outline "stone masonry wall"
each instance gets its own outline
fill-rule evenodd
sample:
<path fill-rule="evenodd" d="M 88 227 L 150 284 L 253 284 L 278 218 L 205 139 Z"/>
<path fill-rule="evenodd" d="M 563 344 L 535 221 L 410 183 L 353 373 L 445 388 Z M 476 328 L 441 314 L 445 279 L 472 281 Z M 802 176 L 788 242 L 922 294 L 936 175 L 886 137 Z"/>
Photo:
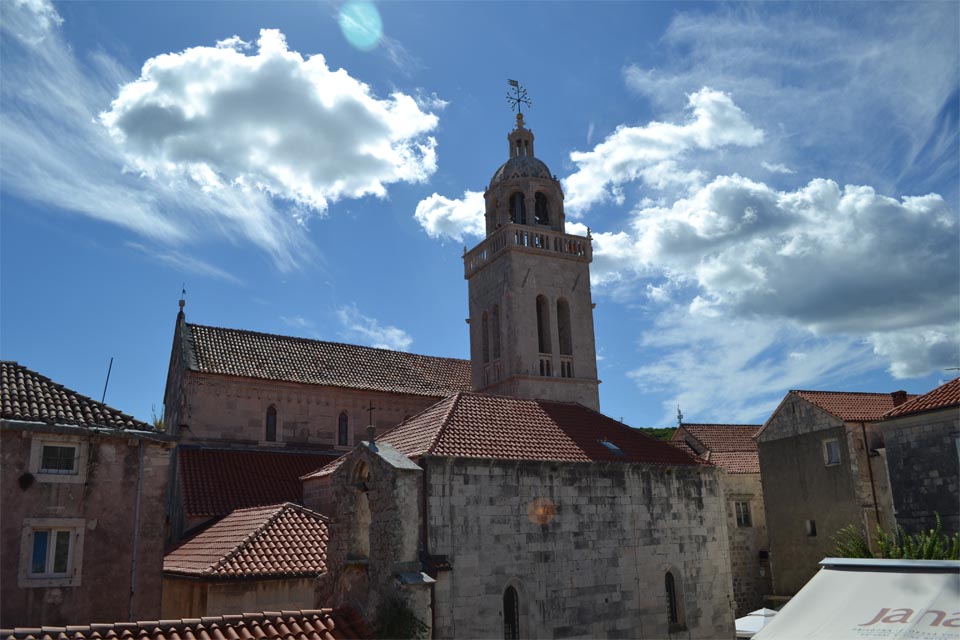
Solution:
<path fill-rule="evenodd" d="M 419 460 L 425 469 L 429 496 L 427 510 L 430 554 L 447 556 L 453 569 L 439 574 L 435 590 L 435 637 L 495 637 L 503 634 L 502 596 L 508 584 L 519 592 L 521 637 L 696 638 L 733 637 L 733 600 L 724 502 L 716 469 L 589 463 L 554 463 L 432 458 Z M 675 574 L 683 627 L 669 627 L 664 575 L 669 569 Z"/>
<path fill-rule="evenodd" d="M 760 554 L 769 550 L 763 495 L 759 473 L 741 474 L 722 473 L 721 477 L 726 503 L 734 597 L 736 601 L 736 616 L 741 617 L 763 606 L 764 597 L 772 593 L 771 571 L 768 560 L 760 558 Z M 749 502 L 751 526 L 737 526 L 735 502 Z"/>
<path fill-rule="evenodd" d="M 371 403 L 376 407 L 372 417 L 380 433 L 435 403 L 441 398 L 434 397 L 355 390 L 339 387 L 326 387 L 221 376 L 188 372 L 181 397 L 180 422 L 188 426 L 179 432 L 184 445 L 198 442 L 295 447 L 337 447 L 339 414 L 347 413 L 350 435 L 348 448 L 365 438 L 370 416 L 367 410 Z M 277 442 L 265 442 L 265 423 L 267 410 L 271 405 L 277 409 Z"/>
<path fill-rule="evenodd" d="M 49 439 L 46 432 L 15 429 L 0 422 L 0 492 L 4 511 L 0 523 L 0 555 L 3 559 L 0 575 L 0 622 L 5 626 L 65 625 L 130 619 L 131 571 L 135 559 L 135 595 L 133 602 L 133 619 L 156 619 L 160 612 L 167 471 L 172 444 L 137 439 L 120 434 L 99 434 L 77 430 L 67 431 L 75 442 L 86 444 L 85 468 L 86 482 L 74 483 L 45 482 L 37 479 L 25 487 L 20 480 L 28 470 L 32 438 Z M 42 519 L 55 529 L 59 522 L 82 522 L 82 550 L 78 571 L 79 583 L 73 586 L 21 587 L 18 581 L 22 554 L 24 519 Z M 140 442 L 144 447 L 139 528 L 135 525 Z M 134 536 L 140 530 L 134 560 Z"/>
<path fill-rule="evenodd" d="M 889 476 L 892 487 L 897 522 L 909 532 L 933 528 L 935 524 L 934 512 L 939 513 L 946 532 L 955 533 L 960 529 L 960 469 L 957 462 L 960 455 L 957 440 L 960 435 L 960 411 L 955 408 L 900 418 L 881 424 L 885 439 Z"/>

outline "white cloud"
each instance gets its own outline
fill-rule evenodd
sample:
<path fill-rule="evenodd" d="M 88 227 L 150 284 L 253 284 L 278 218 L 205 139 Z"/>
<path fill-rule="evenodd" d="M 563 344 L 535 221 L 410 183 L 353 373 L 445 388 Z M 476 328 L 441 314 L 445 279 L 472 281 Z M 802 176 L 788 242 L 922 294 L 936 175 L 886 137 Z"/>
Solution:
<path fill-rule="evenodd" d="M 690 150 L 708 150 L 731 145 L 753 147 L 763 142 L 764 132 L 751 124 L 744 113 L 727 94 L 704 87 L 688 96 L 689 119 L 683 125 L 655 121 L 643 126 L 620 126 L 589 152 L 571 152 L 570 158 L 578 169 L 564 180 L 565 207 L 569 215 L 577 215 L 596 203 L 608 200 L 622 202 L 621 185 L 640 180 L 656 188 L 665 188 L 671 185 L 694 186 L 704 178 L 702 172 L 682 168 L 677 162 Z"/>
<path fill-rule="evenodd" d="M 336 309 L 336 316 L 344 328 L 343 337 L 348 340 L 353 340 L 377 348 L 404 351 L 409 351 L 413 341 L 412 337 L 404 330 L 391 326 L 383 326 L 376 319 L 366 316 L 359 312 L 356 305 L 346 305 Z"/>
<path fill-rule="evenodd" d="M 842 183 L 870 184 L 887 193 L 939 192 L 952 202 L 957 193 L 957 128 L 948 124 L 957 102 L 957 24 L 960 17 L 957 3 L 888 4 L 858 12 L 811 12 L 788 3 L 727 5 L 706 10 L 677 11 L 660 43 L 662 64 L 655 68 L 632 65 L 625 69 L 626 83 L 662 108 L 671 109 L 688 93 L 706 84 L 736 97 L 737 102 L 767 134 L 764 157 L 774 157 L 800 174 L 836 176 Z M 748 172 L 757 164 L 754 154 L 726 154 L 723 167 L 712 165 L 716 173 Z"/>
<path fill-rule="evenodd" d="M 689 313 L 682 306 L 673 306 L 658 316 L 655 326 L 643 332 L 640 343 L 640 358 L 648 363 L 627 373 L 643 391 L 667 393 L 668 397 L 662 402 L 662 422 L 672 422 L 679 403 L 688 422 L 729 422 L 760 423 L 769 415 L 788 389 L 808 387 L 813 381 L 818 385 L 830 385 L 868 371 L 879 363 L 862 341 L 841 337 L 815 339 L 806 331 L 788 322 Z M 791 353 L 787 358 L 780 353 Z M 803 357 L 792 357 L 800 352 Z"/>
<path fill-rule="evenodd" d="M 766 161 L 762 161 L 761 166 L 768 171 L 772 173 L 788 174 L 789 175 L 797 173 L 785 165 L 781 163 L 770 163 Z"/>
<path fill-rule="evenodd" d="M 368 195 L 386 196 L 386 185 L 399 181 L 420 182 L 436 169 L 435 141 L 426 134 L 437 126 L 437 116 L 421 111 L 413 97 L 397 92 L 384 101 L 373 96 L 369 87 L 342 70 L 330 70 L 320 53 L 306 58 L 288 48 L 281 31 L 262 29 L 254 56 L 232 46 L 200 47 L 154 57 L 145 63 L 138 79 L 122 87 L 109 110 L 101 114 L 101 120 L 122 147 L 131 166 L 149 175 L 187 177 L 206 190 L 235 189 L 259 190 L 323 213 L 331 201 Z"/>
<path fill-rule="evenodd" d="M 291 270 L 314 257 L 302 223 L 317 211 L 318 200 L 369 192 L 380 193 L 391 180 L 420 180 L 434 170 L 433 140 L 416 132 L 436 120 L 401 93 L 380 101 L 344 70 L 323 73 L 322 58 L 300 59 L 298 54 L 284 50 L 279 34 L 270 42 L 275 47 L 249 57 L 238 51 L 245 45 L 236 35 L 217 44 L 225 48 L 201 47 L 149 60 L 139 81 L 102 52 L 79 61 L 58 27 L 63 21 L 50 2 L 14 0 L 2 4 L 2 110 L 0 114 L 0 176 L 5 191 L 67 214 L 79 214 L 124 227 L 150 241 L 145 245 L 165 244 L 186 260 L 193 246 L 212 237 L 249 242 L 269 255 L 280 270 Z M 290 137 L 269 112 L 261 119 L 251 111 L 272 109 L 271 100 L 303 99 L 311 81 L 319 77 L 328 83 L 323 90 L 357 110 L 355 118 L 344 117 L 333 143 L 347 149 L 342 157 L 354 159 L 382 153 L 382 171 L 371 170 L 354 180 L 338 180 L 339 159 L 312 148 L 310 155 L 328 159 L 332 168 L 309 163 L 300 174 L 289 166 L 297 152 L 290 148 L 280 156 L 251 146 L 258 139 Z M 188 63 L 200 59 L 219 62 L 220 79 L 205 77 Z M 277 66 L 276 86 L 268 87 L 251 67 L 270 62 Z M 119 147 L 96 117 L 116 98 L 105 119 L 124 142 Z M 203 122 L 212 111 L 237 128 L 232 130 Z M 299 150 L 315 140 L 306 134 L 293 144 Z M 173 132 L 188 121 L 191 128 L 172 140 Z M 316 123 L 301 120 L 280 125 L 311 127 Z M 230 80 L 235 81 L 233 99 L 225 91 Z M 277 161 L 259 173 L 261 163 Z M 238 156 L 224 159 L 227 148 Z M 247 64 L 246 75 L 236 69 Z M 118 99 L 117 85 L 125 86 Z"/>
<path fill-rule="evenodd" d="M 242 281 L 232 274 L 203 260 L 181 253 L 175 250 L 156 247 L 149 247 L 139 242 L 126 242 L 126 246 L 136 250 L 178 271 L 218 279 L 233 284 L 242 284 Z"/>
<path fill-rule="evenodd" d="M 892 200 L 863 185 L 841 188 L 833 181 L 818 179 L 793 192 L 779 192 L 764 184 L 734 175 L 719 177 L 695 193 L 668 206 L 637 209 L 629 232 L 596 233 L 594 282 L 601 285 L 655 276 L 678 287 L 687 286 L 696 292 L 687 309 L 694 315 L 710 317 L 755 318 L 791 322 L 815 335 L 865 338 L 877 354 L 889 359 L 890 372 L 899 377 L 921 375 L 943 366 L 955 366 L 957 358 L 960 263 L 957 217 L 938 194 Z"/>
<path fill-rule="evenodd" d="M 431 238 L 447 238 L 460 242 L 466 237 L 482 237 L 485 233 L 485 206 L 483 193 L 467 190 L 461 199 L 450 199 L 435 193 L 419 202 L 413 216 Z"/>

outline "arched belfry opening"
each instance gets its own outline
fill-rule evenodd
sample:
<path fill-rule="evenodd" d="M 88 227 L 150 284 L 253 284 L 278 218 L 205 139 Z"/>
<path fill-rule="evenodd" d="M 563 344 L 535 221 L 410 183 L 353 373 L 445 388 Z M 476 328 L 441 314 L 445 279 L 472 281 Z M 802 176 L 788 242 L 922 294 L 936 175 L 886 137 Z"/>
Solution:
<path fill-rule="evenodd" d="M 372 518 L 368 495 L 369 490 L 370 474 L 369 468 L 365 462 L 361 460 L 354 467 L 351 480 L 356 492 L 355 509 L 355 524 L 351 536 L 348 555 L 357 558 L 368 558 L 370 553 L 370 529 Z"/>
<path fill-rule="evenodd" d="M 524 195 L 520 192 L 515 192 L 510 197 L 509 203 L 510 221 L 513 223 L 522 224 L 526 224 L 526 208 Z"/>
<path fill-rule="evenodd" d="M 550 222 L 549 210 L 547 197 L 543 193 L 538 191 L 535 196 L 535 223 L 539 225 L 549 226 Z"/>

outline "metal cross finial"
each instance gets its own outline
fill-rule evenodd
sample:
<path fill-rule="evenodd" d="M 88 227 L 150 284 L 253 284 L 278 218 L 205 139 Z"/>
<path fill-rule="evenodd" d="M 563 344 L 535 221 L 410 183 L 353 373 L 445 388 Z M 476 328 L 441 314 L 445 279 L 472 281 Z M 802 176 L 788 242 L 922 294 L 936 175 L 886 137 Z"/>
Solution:
<path fill-rule="evenodd" d="M 374 407 L 371 399 L 368 407 L 364 409 L 368 412 L 368 424 L 373 425 L 372 417 L 373 411 L 380 409 L 375 407 Z"/>
<path fill-rule="evenodd" d="M 529 107 L 532 107 L 532 103 L 528 96 L 525 88 L 517 81 L 512 79 L 508 79 L 508 83 L 513 89 L 513 94 L 507 92 L 506 99 L 512 110 L 516 110 L 518 114 L 522 114 L 522 105 L 525 104 Z"/>

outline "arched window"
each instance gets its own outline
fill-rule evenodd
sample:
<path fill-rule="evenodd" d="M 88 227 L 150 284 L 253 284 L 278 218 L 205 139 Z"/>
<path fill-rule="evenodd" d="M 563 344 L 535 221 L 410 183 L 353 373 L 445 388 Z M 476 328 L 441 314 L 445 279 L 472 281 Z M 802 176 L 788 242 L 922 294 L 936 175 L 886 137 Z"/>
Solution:
<path fill-rule="evenodd" d="M 671 571 L 665 573 L 665 587 L 668 606 L 668 620 L 671 625 L 676 625 L 681 623 L 681 614 L 674 577 Z"/>
<path fill-rule="evenodd" d="M 541 295 L 536 298 L 537 305 L 536 309 L 537 315 L 538 343 L 538 348 L 540 353 L 551 353 L 550 325 L 549 314 L 549 305 L 547 299 Z"/>
<path fill-rule="evenodd" d="M 517 192 L 512 194 L 509 201 L 510 219 L 512 223 L 526 224 L 526 216 L 524 196 L 521 192 Z"/>
<path fill-rule="evenodd" d="M 542 192 L 537 192 L 535 196 L 535 222 L 539 225 L 549 225 L 549 214 L 547 197 Z"/>
<path fill-rule="evenodd" d="M 504 636 L 504 640 L 519 640 L 520 636 L 519 611 L 519 599 L 517 593 L 513 586 L 508 586 L 504 592 L 503 597 L 503 614 Z"/>
<path fill-rule="evenodd" d="M 492 356 L 494 360 L 500 359 L 501 354 L 500 321 L 500 311 L 498 305 L 494 305 L 492 312 Z"/>
<path fill-rule="evenodd" d="M 572 355 L 572 340 L 570 320 L 570 311 L 569 304 L 566 300 L 561 298 L 557 303 L 557 312 L 558 332 L 560 355 Z"/>
<path fill-rule="evenodd" d="M 266 414 L 265 429 L 265 440 L 271 442 L 276 441 L 277 423 L 277 412 L 274 406 L 271 405 L 267 410 Z"/>
<path fill-rule="evenodd" d="M 346 412 L 342 412 L 339 416 L 338 423 L 338 445 L 343 446 L 348 445 L 349 439 L 348 418 Z"/>
<path fill-rule="evenodd" d="M 482 362 L 487 364 L 489 361 L 489 326 L 488 315 L 486 311 L 484 311 L 481 320 L 481 340 Z"/>

